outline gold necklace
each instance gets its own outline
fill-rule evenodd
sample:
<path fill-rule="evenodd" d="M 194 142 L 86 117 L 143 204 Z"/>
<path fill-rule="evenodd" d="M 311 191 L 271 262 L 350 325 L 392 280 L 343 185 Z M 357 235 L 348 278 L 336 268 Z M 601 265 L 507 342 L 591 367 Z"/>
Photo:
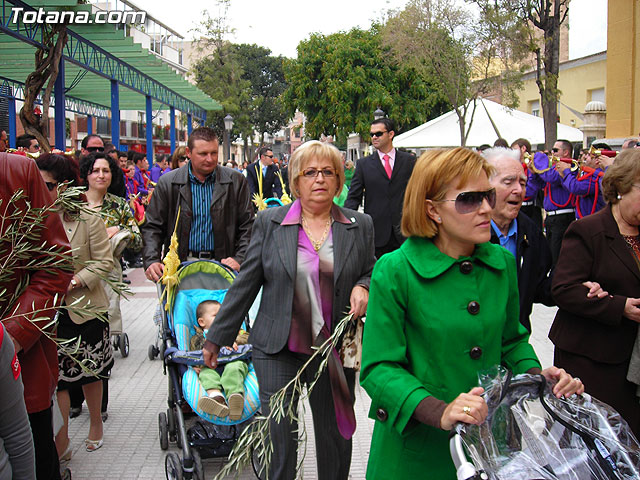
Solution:
<path fill-rule="evenodd" d="M 327 236 L 331 225 L 332 219 L 331 214 L 329 217 L 326 224 L 325 229 L 321 238 L 317 241 L 314 239 L 309 227 L 307 221 L 305 217 L 301 215 L 303 229 L 307 235 L 313 246 L 315 251 L 319 251 Z"/>

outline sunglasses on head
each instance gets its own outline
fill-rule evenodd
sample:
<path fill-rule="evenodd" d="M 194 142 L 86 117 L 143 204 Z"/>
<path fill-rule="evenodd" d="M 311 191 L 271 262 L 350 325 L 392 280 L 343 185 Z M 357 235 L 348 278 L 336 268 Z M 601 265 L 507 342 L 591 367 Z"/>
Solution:
<path fill-rule="evenodd" d="M 494 208 L 496 203 L 496 192 L 493 188 L 486 191 L 476 191 L 462 192 L 454 199 L 446 199 L 441 201 L 451 201 L 455 202 L 455 208 L 458 213 L 463 214 L 471 213 L 479 209 L 485 198 L 492 209 Z"/>
<path fill-rule="evenodd" d="M 386 131 L 379 131 L 375 132 L 370 132 L 370 136 L 373 137 L 378 137 L 378 138 L 388 132 Z"/>
<path fill-rule="evenodd" d="M 96 146 L 92 147 L 87 147 L 86 150 L 91 153 L 96 152 L 104 152 L 104 147 L 99 147 Z"/>
<path fill-rule="evenodd" d="M 45 182 L 46 185 L 49 191 L 52 191 L 57 188 L 58 184 L 58 182 Z"/>
<path fill-rule="evenodd" d="M 336 174 L 335 170 L 328 168 L 321 169 L 311 168 L 307 168 L 300 173 L 300 176 L 307 178 L 315 178 L 321 173 L 324 178 L 333 178 Z"/>

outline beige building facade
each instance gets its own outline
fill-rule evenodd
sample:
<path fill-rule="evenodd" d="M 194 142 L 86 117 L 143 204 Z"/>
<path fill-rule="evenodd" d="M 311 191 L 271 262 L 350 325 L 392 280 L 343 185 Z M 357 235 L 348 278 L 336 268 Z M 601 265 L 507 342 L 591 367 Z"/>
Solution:
<path fill-rule="evenodd" d="M 607 65 L 607 92 L 606 96 L 607 116 L 607 138 L 636 136 L 640 131 L 640 0 L 609 0 L 608 5 L 608 25 L 607 38 L 609 55 Z"/>
<path fill-rule="evenodd" d="M 559 122 L 568 125 L 578 128 L 583 127 L 583 115 L 586 104 L 592 101 L 599 101 L 608 104 L 606 100 L 607 70 L 607 51 L 572 60 L 561 62 L 559 70 L 558 87 L 561 93 L 558 108 Z M 524 87 L 519 93 L 520 103 L 518 109 L 527 113 L 538 116 L 542 116 L 542 107 L 540 101 L 540 94 L 536 83 L 535 72 L 529 72 L 523 77 Z"/>

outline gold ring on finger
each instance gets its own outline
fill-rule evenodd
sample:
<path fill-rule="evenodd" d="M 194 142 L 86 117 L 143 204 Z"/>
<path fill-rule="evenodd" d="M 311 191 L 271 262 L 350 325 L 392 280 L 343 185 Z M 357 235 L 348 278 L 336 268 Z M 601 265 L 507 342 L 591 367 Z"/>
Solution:
<path fill-rule="evenodd" d="M 463 412 L 468 415 L 471 416 L 471 407 L 469 406 L 464 406 L 463 408 Z"/>

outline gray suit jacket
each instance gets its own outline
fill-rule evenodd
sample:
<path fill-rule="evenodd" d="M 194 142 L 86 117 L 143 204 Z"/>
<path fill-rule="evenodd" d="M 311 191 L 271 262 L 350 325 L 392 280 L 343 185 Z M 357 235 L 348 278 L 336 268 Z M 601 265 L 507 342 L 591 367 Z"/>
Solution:
<path fill-rule="evenodd" d="M 247 256 L 239 274 L 230 289 L 216 318 L 215 327 L 209 330 L 207 340 L 221 346 L 232 344 L 243 321 L 261 287 L 263 287 L 262 297 L 258 314 L 251 331 L 249 341 L 255 348 L 269 354 L 277 353 L 286 346 L 290 330 L 297 260 L 298 225 L 281 225 L 291 205 L 268 209 L 259 213 L 255 221 Z M 355 285 L 362 285 L 368 289 L 375 260 L 373 236 L 373 222 L 368 215 L 342 208 L 343 215 L 353 223 L 347 224 L 334 222 L 332 227 L 334 256 L 334 292 L 332 324 L 333 328 L 349 309 L 351 291 Z"/>

